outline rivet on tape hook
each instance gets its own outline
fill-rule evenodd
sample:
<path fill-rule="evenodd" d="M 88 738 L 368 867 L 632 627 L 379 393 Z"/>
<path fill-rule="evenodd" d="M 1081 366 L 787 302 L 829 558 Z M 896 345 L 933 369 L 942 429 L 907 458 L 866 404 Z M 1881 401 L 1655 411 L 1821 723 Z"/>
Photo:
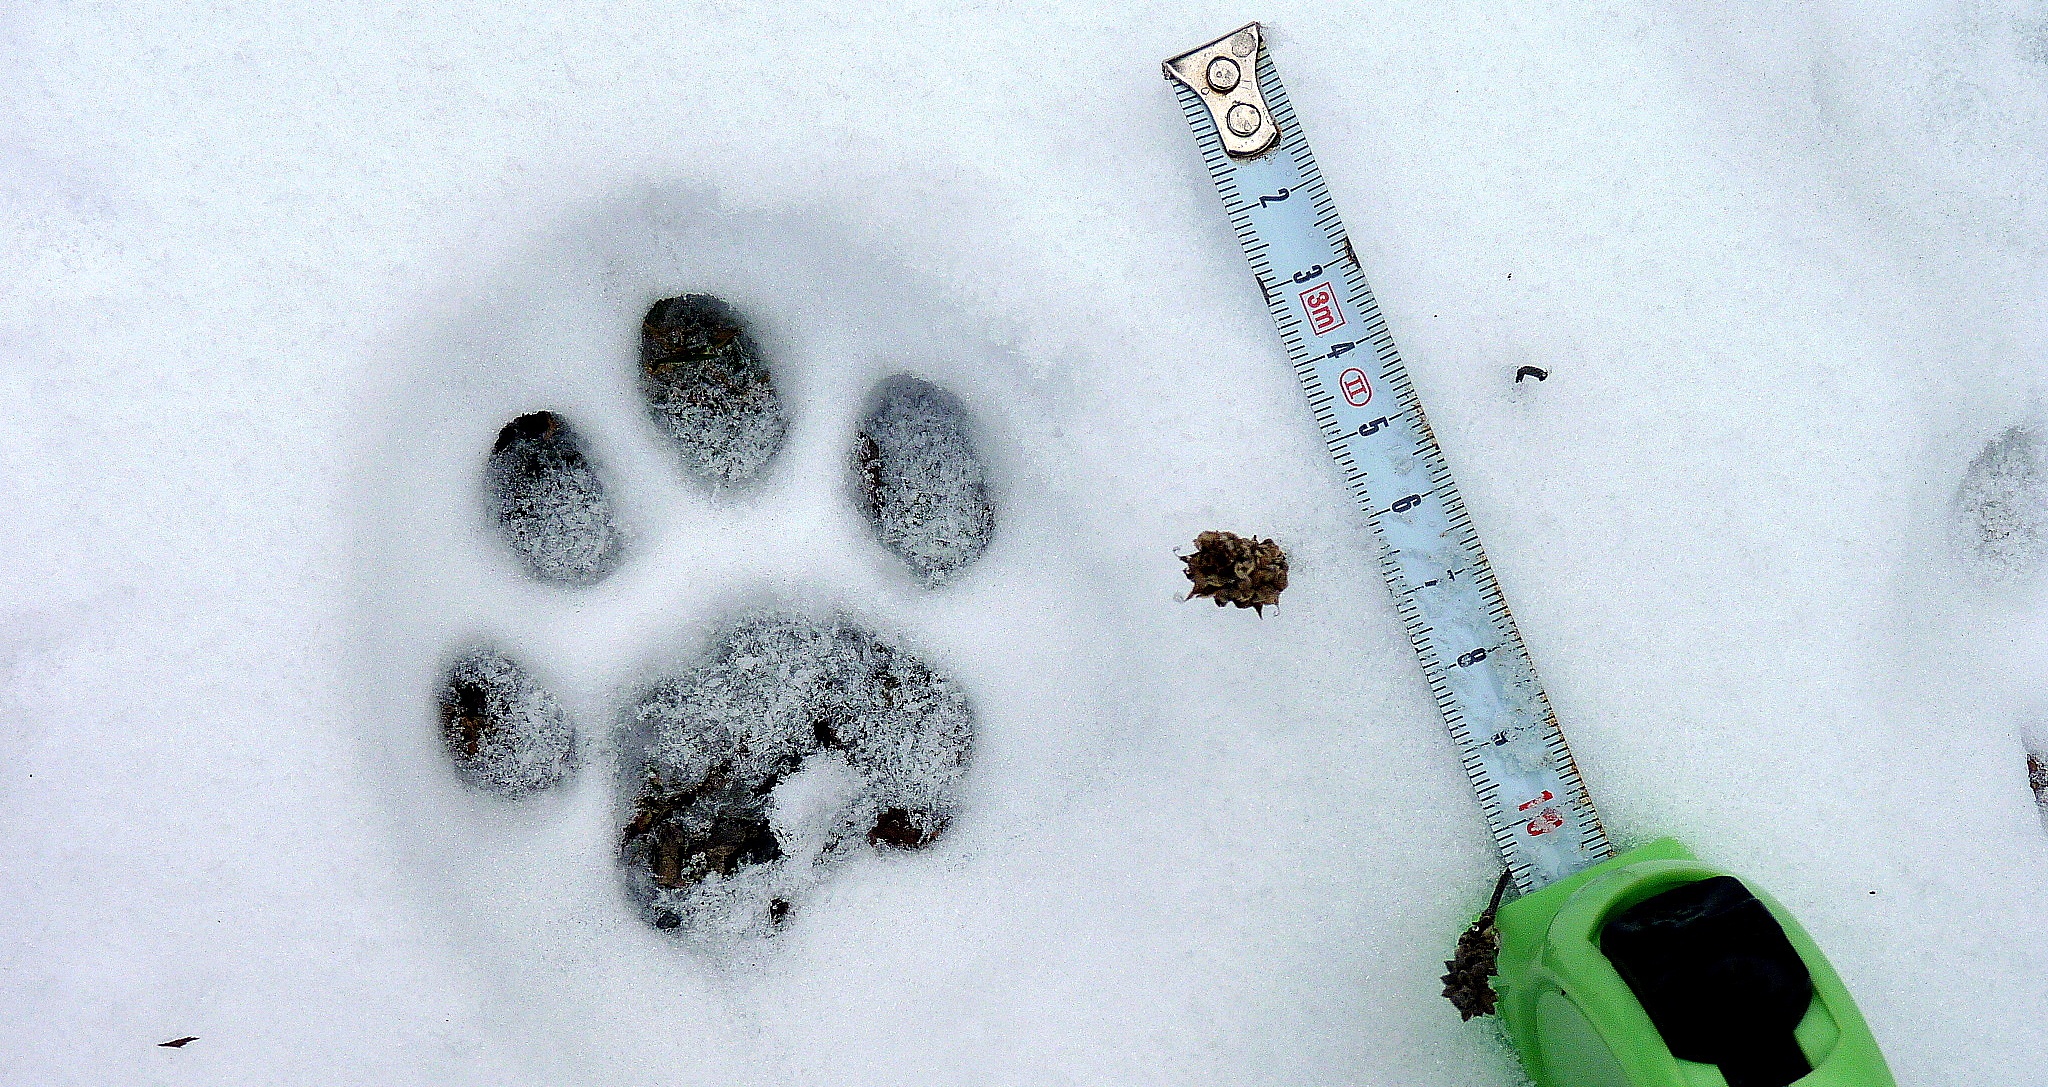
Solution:
<path fill-rule="evenodd" d="M 1227 153 L 1233 158 L 1255 158 L 1272 148 L 1280 138 L 1279 128 L 1259 88 L 1256 69 L 1261 43 L 1261 25 L 1254 22 L 1221 38 L 1164 62 L 1164 74 L 1195 91 L 1210 111 Z"/>

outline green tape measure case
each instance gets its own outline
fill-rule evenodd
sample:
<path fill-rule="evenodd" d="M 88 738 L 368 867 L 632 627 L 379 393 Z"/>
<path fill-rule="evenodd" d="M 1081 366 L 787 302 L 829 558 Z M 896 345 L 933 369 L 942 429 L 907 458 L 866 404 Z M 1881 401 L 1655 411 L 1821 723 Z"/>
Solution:
<path fill-rule="evenodd" d="M 1783 907 L 1726 873 L 1696 860 L 1676 841 L 1652 843 L 1503 905 L 1495 921 L 1501 942 L 1496 990 L 1504 1027 L 1536 1082 L 1553 1087 L 1893 1087 L 1892 1077 L 1874 1038 L 1848 992 L 1819 948 Z"/>

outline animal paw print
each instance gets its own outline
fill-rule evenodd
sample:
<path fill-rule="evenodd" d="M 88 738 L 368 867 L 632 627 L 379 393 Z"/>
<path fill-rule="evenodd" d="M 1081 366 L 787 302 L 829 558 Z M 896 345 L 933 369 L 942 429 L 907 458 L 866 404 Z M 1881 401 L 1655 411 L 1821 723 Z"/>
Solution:
<path fill-rule="evenodd" d="M 2048 559 L 2048 436 L 2040 425 L 2014 425 L 1988 441 L 1969 465 L 1954 498 L 1958 532 L 1964 553 L 1985 573 L 2001 579 L 2023 580 L 2034 575 Z"/>
<path fill-rule="evenodd" d="M 628 900 L 657 929 L 709 936 L 760 936 L 782 927 L 841 861 L 861 851 L 917 852 L 943 837 L 957 813 L 976 735 L 971 702 L 958 684 L 902 643 L 844 615 L 816 617 L 773 608 L 743 614 L 720 627 L 705 654 L 672 665 L 619 706 L 617 856 Z M 646 411 L 644 437 L 667 447 L 667 463 L 714 503 L 741 501 L 770 471 L 798 423 L 779 391 L 777 363 L 733 306 L 708 294 L 686 294 L 653 303 L 640 329 L 637 389 Z M 996 517 L 971 417 L 960 399 L 931 382 L 903 373 L 872 388 L 842 463 L 872 538 L 903 564 L 921 589 L 937 589 L 972 568 L 992 539 Z M 585 433 L 558 411 L 539 409 L 505 422 L 485 458 L 487 515 L 502 546 L 532 581 L 579 594 L 634 564 L 634 543 Z M 438 702 L 442 745 L 459 779 L 471 789 L 510 800 L 552 789 L 576 773 L 581 752 L 567 711 L 524 667 L 496 645 L 471 645 L 446 670 Z"/>

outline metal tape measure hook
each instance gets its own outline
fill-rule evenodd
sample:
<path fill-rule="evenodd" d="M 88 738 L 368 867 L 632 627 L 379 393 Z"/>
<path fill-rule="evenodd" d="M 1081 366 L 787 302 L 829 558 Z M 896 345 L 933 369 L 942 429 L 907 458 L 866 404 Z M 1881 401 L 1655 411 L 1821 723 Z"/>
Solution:
<path fill-rule="evenodd" d="M 1281 130 L 1260 88 L 1256 68 L 1262 40 L 1262 26 L 1255 21 L 1221 38 L 1163 62 L 1165 75 L 1194 91 L 1207 107 L 1227 153 L 1234 158 L 1255 158 L 1278 145 Z"/>

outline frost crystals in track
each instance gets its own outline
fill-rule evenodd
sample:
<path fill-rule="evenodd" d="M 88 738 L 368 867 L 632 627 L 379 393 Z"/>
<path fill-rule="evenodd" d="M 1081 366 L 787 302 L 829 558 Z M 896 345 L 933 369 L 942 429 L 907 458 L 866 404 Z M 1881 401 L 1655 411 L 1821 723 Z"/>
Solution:
<path fill-rule="evenodd" d="M 602 579 L 616 563 L 621 540 L 610 502 L 574 431 L 556 413 L 541 411 L 519 417 L 500 431 L 489 462 L 490 489 L 500 533 L 535 577 L 555 581 L 587 583 Z"/>
<path fill-rule="evenodd" d="M 758 475 L 780 448 L 787 426 L 783 409 L 758 345 L 738 315 L 723 301 L 710 295 L 694 294 L 658 301 L 644 319 L 641 352 L 641 387 L 653 417 L 679 448 L 689 472 L 716 488 L 744 485 Z"/>
<path fill-rule="evenodd" d="M 647 691 L 630 714 L 645 751 L 621 844 L 628 889 L 652 925 L 704 935 L 759 935 L 774 929 L 835 860 L 863 848 L 917 849 L 941 835 L 952 817 L 972 747 L 973 727 L 967 700 L 957 686 L 908 652 L 842 621 L 823 624 L 786 616 L 760 616 L 740 622 L 725 633 L 708 661 Z"/>
<path fill-rule="evenodd" d="M 2033 574 L 2048 556 L 2048 451 L 2044 451 L 2042 433 L 2036 428 L 2013 426 L 1987 444 L 1967 469 L 1955 499 L 1964 549 L 1995 575 L 2020 579 Z"/>
<path fill-rule="evenodd" d="M 505 796 L 521 796 L 554 786 L 574 768 L 573 730 L 560 703 L 511 659 L 494 651 L 476 650 L 463 656 L 449 669 L 439 701 L 444 744 L 460 775 L 472 786 Z"/>
<path fill-rule="evenodd" d="M 975 448 L 965 407 L 950 392 L 914 377 L 899 375 L 880 384 L 861 426 L 855 451 L 862 505 L 884 546 L 904 561 L 927 588 L 943 584 L 979 557 L 992 536 L 994 517 L 982 464 Z"/>

